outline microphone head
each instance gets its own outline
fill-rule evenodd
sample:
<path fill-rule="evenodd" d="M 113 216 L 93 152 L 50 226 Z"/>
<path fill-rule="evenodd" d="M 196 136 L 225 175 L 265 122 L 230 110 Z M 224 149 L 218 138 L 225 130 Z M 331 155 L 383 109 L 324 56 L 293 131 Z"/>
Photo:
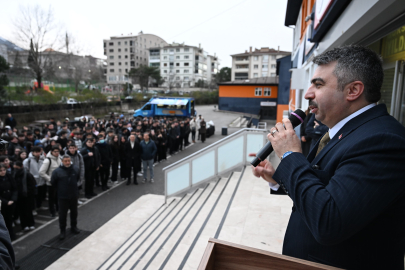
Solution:
<path fill-rule="evenodd" d="M 306 116 L 305 112 L 299 109 L 298 109 L 291 113 L 291 114 L 289 118 L 294 128 L 303 123 Z"/>

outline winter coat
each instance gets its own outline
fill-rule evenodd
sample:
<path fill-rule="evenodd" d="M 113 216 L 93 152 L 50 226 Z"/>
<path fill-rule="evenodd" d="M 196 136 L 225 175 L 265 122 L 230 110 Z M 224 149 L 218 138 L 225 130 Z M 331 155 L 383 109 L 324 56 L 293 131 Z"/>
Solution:
<path fill-rule="evenodd" d="M 3 177 L 0 177 L 0 199 L 2 203 L 2 204 L 7 205 L 9 201 L 11 201 L 16 202 L 18 195 L 17 186 L 15 181 L 12 176 L 8 173 Z"/>
<path fill-rule="evenodd" d="M 89 169 L 90 168 L 95 169 L 99 167 L 100 165 L 100 158 L 99 149 L 98 151 L 97 147 L 89 148 L 84 142 L 84 147 L 80 150 L 80 154 L 82 155 L 84 161 L 85 167 L 85 168 Z M 87 155 L 91 152 L 93 153 L 93 156 L 91 156 Z"/>
<path fill-rule="evenodd" d="M 7 117 L 5 120 L 4 124 L 5 126 L 9 126 L 13 129 L 15 126 L 16 128 L 17 122 L 15 119 L 16 118 L 11 117 L 13 118 Z"/>
<path fill-rule="evenodd" d="M 110 147 L 112 154 L 114 163 L 115 162 L 119 162 L 120 160 L 120 145 L 116 144 L 114 144 L 114 141 L 111 145 L 110 143 Z"/>
<path fill-rule="evenodd" d="M 53 171 L 51 179 L 52 185 L 56 189 L 58 199 L 70 199 L 78 197 L 78 183 L 80 180 L 79 170 L 76 166 L 72 165 L 68 168 L 62 165 Z"/>
<path fill-rule="evenodd" d="M 192 130 L 195 129 L 193 130 L 198 130 L 199 129 L 198 125 L 196 121 L 193 120 L 195 119 L 192 119 L 189 124 L 190 124 L 190 129 Z"/>
<path fill-rule="evenodd" d="M 50 151 L 46 156 L 46 158 L 43 163 L 40 169 L 39 174 L 43 179 L 45 179 L 47 185 L 50 186 L 51 186 L 51 176 L 54 170 L 58 168 L 61 164 L 62 163 L 60 158 L 58 157 L 56 157 L 51 154 L 52 152 Z"/>
<path fill-rule="evenodd" d="M 79 172 L 79 177 L 78 186 L 82 185 L 83 182 L 84 184 L 85 174 L 85 167 L 83 157 L 77 150 L 75 154 L 72 154 L 68 151 L 65 153 L 71 157 L 71 163 L 78 168 Z"/>
<path fill-rule="evenodd" d="M 35 195 L 36 189 L 36 184 L 37 184 L 34 177 L 33 176 L 27 169 L 23 168 L 22 169 L 16 170 L 14 172 L 14 179 L 16 183 L 18 192 L 18 196 L 19 198 L 23 197 L 27 197 L 27 195 Z M 24 178 L 24 174 L 25 172 L 25 176 Z"/>
<path fill-rule="evenodd" d="M 140 145 L 142 149 L 141 158 L 143 160 L 149 160 L 154 159 L 154 158 L 156 154 L 157 150 L 156 144 L 151 139 L 147 144 L 144 140 L 142 141 L 141 141 Z"/>
<path fill-rule="evenodd" d="M 202 134 L 206 133 L 206 123 L 203 119 L 200 123 L 200 133 Z"/>
<path fill-rule="evenodd" d="M 45 157 L 41 154 L 38 160 L 30 153 L 28 158 L 24 160 L 23 164 L 26 169 L 32 174 L 36 181 L 38 187 L 39 186 L 43 186 L 45 183 L 45 179 L 40 176 L 39 172 L 42 165 L 45 159 Z"/>
<path fill-rule="evenodd" d="M 97 142 L 96 147 L 99 151 L 101 159 L 100 162 L 104 168 L 110 166 L 113 160 L 113 155 L 109 145 L 105 142 L 103 143 L 98 143 Z"/>

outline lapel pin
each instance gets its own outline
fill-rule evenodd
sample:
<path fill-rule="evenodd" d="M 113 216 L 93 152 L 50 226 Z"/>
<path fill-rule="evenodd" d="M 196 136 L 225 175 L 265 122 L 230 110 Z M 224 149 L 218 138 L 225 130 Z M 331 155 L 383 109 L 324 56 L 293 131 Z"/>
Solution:
<path fill-rule="evenodd" d="M 342 133 L 339 137 L 339 140 L 342 138 L 343 134 Z"/>

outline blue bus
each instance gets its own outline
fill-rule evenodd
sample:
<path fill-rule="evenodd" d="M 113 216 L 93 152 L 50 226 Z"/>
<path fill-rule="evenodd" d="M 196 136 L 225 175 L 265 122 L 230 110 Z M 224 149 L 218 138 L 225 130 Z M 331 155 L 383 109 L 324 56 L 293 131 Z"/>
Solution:
<path fill-rule="evenodd" d="M 133 117 L 153 117 L 157 116 L 178 117 L 191 117 L 195 115 L 195 102 L 194 98 L 188 97 L 152 97 L 141 109 L 135 110 Z"/>

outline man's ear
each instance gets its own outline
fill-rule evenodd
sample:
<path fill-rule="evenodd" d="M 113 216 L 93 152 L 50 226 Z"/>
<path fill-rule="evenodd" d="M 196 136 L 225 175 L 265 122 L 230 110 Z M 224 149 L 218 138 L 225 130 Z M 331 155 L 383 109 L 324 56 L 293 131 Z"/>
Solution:
<path fill-rule="evenodd" d="M 356 81 L 349 83 L 345 88 L 346 93 L 346 97 L 348 101 L 354 101 L 360 98 L 364 91 L 364 86 L 363 82 L 359 81 Z"/>

